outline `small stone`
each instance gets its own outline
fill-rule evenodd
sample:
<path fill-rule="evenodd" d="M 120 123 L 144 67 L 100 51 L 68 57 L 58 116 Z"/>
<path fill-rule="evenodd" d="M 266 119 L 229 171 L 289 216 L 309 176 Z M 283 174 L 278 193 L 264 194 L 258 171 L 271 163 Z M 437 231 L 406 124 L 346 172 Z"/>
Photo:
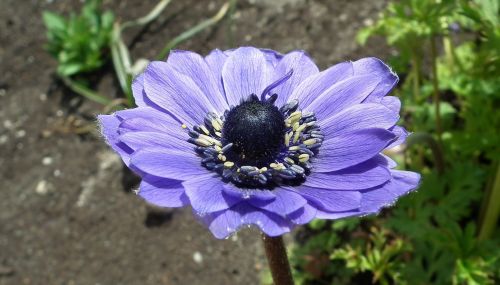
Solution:
<path fill-rule="evenodd" d="M 0 145 L 3 144 L 4 144 L 8 141 L 8 137 L 7 135 L 4 135 L 0 136 Z"/>
<path fill-rule="evenodd" d="M 197 251 L 196 252 L 195 251 L 193 255 L 193 259 L 197 264 L 201 264 L 203 261 L 203 257 L 201 253 Z"/>
<path fill-rule="evenodd" d="M 46 166 L 51 165 L 53 162 L 53 158 L 51 157 L 47 157 L 49 156 L 45 157 L 42 160 L 42 164 Z"/>
<path fill-rule="evenodd" d="M 21 138 L 25 136 L 26 135 L 26 131 L 22 129 L 20 131 L 19 129 L 16 133 L 16 136 L 17 138 Z"/>
<path fill-rule="evenodd" d="M 55 169 L 53 173 L 53 174 L 55 177 L 59 177 L 61 175 L 61 171 L 59 169 Z"/>
<path fill-rule="evenodd" d="M 39 181 L 35 189 L 36 193 L 42 195 L 44 195 L 48 193 L 50 189 L 50 185 L 46 180 L 43 180 Z"/>
<path fill-rule="evenodd" d="M 8 120 L 5 120 L 3 123 L 3 124 L 6 129 L 10 129 L 14 126 L 13 125 L 12 121 Z"/>
<path fill-rule="evenodd" d="M 42 93 L 39 95 L 39 99 L 43 102 L 47 100 L 47 94 L 46 93 Z"/>

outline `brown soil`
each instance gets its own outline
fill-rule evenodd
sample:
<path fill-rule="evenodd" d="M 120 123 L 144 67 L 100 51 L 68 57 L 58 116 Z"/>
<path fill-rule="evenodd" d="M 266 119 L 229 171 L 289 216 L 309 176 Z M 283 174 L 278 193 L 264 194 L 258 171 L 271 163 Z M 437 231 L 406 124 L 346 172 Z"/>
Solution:
<path fill-rule="evenodd" d="M 131 192 L 138 182 L 122 165 L 100 138 L 91 134 L 75 135 L 75 123 L 91 124 L 101 107 L 70 94 L 53 80 L 56 63 L 43 49 L 45 30 L 41 20 L 41 11 L 48 10 L 66 13 L 80 8 L 80 1 L 35 1 L 3 0 L 0 5 L 0 175 L 3 187 L 0 191 L 0 284 L 258 284 L 265 263 L 257 230 L 244 230 L 230 240 L 217 240 L 193 218 L 190 209 L 161 209 L 150 207 Z M 368 47 L 360 48 L 354 41 L 355 31 L 372 21 L 385 5 L 385 0 L 372 1 L 240 0 L 230 29 L 226 22 L 177 47 L 205 53 L 214 48 L 248 45 L 271 48 L 284 52 L 294 49 L 306 49 L 322 68 L 339 61 L 373 55 L 384 58 L 390 53 L 380 41 L 372 41 Z M 145 31 L 133 30 L 127 35 L 127 42 L 137 40 L 132 52 L 134 57 L 153 58 L 169 38 L 216 12 L 222 1 L 173 0 L 167 11 Z M 104 2 L 122 19 L 131 19 L 145 14 L 157 1 L 124 0 Z M 109 67 L 97 84 L 100 93 L 113 97 L 120 94 Z"/>

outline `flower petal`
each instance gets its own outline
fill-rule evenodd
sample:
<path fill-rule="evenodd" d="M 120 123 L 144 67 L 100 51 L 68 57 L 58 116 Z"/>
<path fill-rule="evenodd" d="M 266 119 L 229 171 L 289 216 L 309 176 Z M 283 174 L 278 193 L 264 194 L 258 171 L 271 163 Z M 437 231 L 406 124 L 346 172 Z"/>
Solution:
<path fill-rule="evenodd" d="M 119 140 L 135 151 L 140 149 L 151 148 L 163 148 L 167 151 L 172 150 L 174 151 L 179 150 L 185 151 L 195 156 L 194 149 L 193 145 L 184 140 L 179 139 L 167 133 L 147 132 L 128 132 L 119 136 Z"/>
<path fill-rule="evenodd" d="M 361 203 L 362 203 L 361 210 L 364 212 L 375 213 L 384 207 L 393 205 L 397 198 L 408 193 L 416 188 L 420 181 L 420 176 L 418 173 L 407 171 L 391 170 L 392 179 L 381 187 L 371 190 L 362 193 L 363 197 Z"/>
<path fill-rule="evenodd" d="M 216 49 L 212 51 L 205 57 L 205 60 L 216 80 L 218 88 L 221 94 L 226 98 L 222 79 L 222 69 L 224 65 L 224 64 L 228 57 L 225 53 L 218 49 Z M 227 98 L 226 101 L 227 103 Z"/>
<path fill-rule="evenodd" d="M 231 183 L 226 183 L 223 188 L 224 188 L 224 192 L 228 195 L 236 197 L 247 200 L 253 200 L 270 201 L 276 199 L 276 195 L 274 191 L 263 189 L 252 189 L 242 188 L 238 187 Z"/>
<path fill-rule="evenodd" d="M 139 189 L 138 195 L 147 201 L 147 202 L 160 207 L 182 207 L 190 203 L 185 194 L 185 190 L 180 181 L 149 176 L 145 176 L 141 182 Z"/>
<path fill-rule="evenodd" d="M 289 214 L 288 217 L 292 223 L 297 224 L 295 225 L 300 225 L 308 223 L 316 217 L 317 209 L 314 207 L 308 204 L 307 204 L 298 210 L 294 212 Z"/>
<path fill-rule="evenodd" d="M 131 157 L 131 166 L 134 170 L 138 170 L 139 173 L 144 173 L 155 176 L 185 181 L 186 180 L 193 179 L 200 175 L 206 174 L 208 171 L 201 166 L 200 159 L 192 153 L 188 153 L 184 151 L 175 151 L 163 149 L 143 149 L 135 152 Z"/>
<path fill-rule="evenodd" d="M 275 69 L 273 81 L 279 79 L 292 70 L 293 72 L 292 76 L 282 84 L 272 90 L 272 94 L 276 93 L 278 97 L 275 103 L 277 106 L 281 106 L 288 102 L 289 97 L 299 84 L 303 82 L 307 78 L 320 72 L 317 67 L 307 54 L 303 51 L 292 51 L 284 56 L 278 63 Z"/>
<path fill-rule="evenodd" d="M 136 105 L 140 107 L 145 107 L 147 106 L 145 102 L 144 101 L 144 74 L 141 74 L 134 78 L 134 79 L 132 83 L 132 91 L 134 99 Z"/>
<path fill-rule="evenodd" d="M 112 147 L 112 149 L 118 153 L 124 162 L 128 167 L 130 159 L 130 154 L 134 151 L 119 141 L 118 138 L 119 135 L 118 130 L 120 124 L 120 120 L 116 116 L 112 115 L 99 115 L 98 118 L 99 123 L 102 135 L 103 135 L 108 145 Z"/>
<path fill-rule="evenodd" d="M 365 102 L 379 102 L 384 96 L 388 94 L 397 83 L 399 79 L 398 77 L 384 62 L 377 58 L 370 57 L 358 60 L 352 63 L 355 75 L 360 75 L 369 74 L 374 75 L 380 78 L 380 82 L 370 95 L 366 98 Z"/>
<path fill-rule="evenodd" d="M 205 95 L 219 114 L 221 114 L 229 108 L 224 96 L 220 91 L 217 85 L 217 80 L 220 80 L 220 75 L 217 79 L 203 57 L 196 53 L 187 51 L 174 50 L 170 52 L 167 62 L 175 70 L 191 78 L 193 81 Z"/>
<path fill-rule="evenodd" d="M 191 205 L 198 215 L 202 216 L 206 214 L 227 209 L 242 200 L 228 195 L 223 192 L 223 186 L 224 182 L 222 182 L 219 176 L 213 173 L 194 178 L 183 182 L 182 184 L 186 190 L 186 194 L 189 198 Z"/>
<path fill-rule="evenodd" d="M 360 103 L 372 92 L 379 82 L 379 78 L 373 75 L 363 75 L 359 76 L 354 76 L 335 84 L 325 91 L 303 110 L 314 112 L 319 121 L 325 120 L 340 112 L 344 109 L 356 104 Z"/>
<path fill-rule="evenodd" d="M 378 158 L 374 158 L 357 165 L 337 171 L 328 173 L 320 173 L 314 172 L 310 175 L 307 178 L 303 185 L 312 187 L 336 190 L 358 190 L 371 188 L 382 184 L 391 179 L 390 171 L 383 165 L 379 163 Z"/>
<path fill-rule="evenodd" d="M 335 65 L 321 72 L 311 76 L 306 79 L 302 82 L 295 88 L 290 96 L 289 101 L 294 99 L 298 100 L 302 108 L 304 108 L 308 106 L 318 97 L 333 85 L 353 75 L 353 70 L 351 62 L 344 62 Z"/>
<path fill-rule="evenodd" d="M 244 225 L 255 225 L 268 236 L 278 236 L 288 232 L 291 230 L 291 225 L 282 218 L 275 214 L 255 208 L 247 203 L 240 203 L 228 209 L 215 213 L 209 214 L 201 218 L 204 223 L 207 224 L 210 230 L 216 238 L 222 239 L 237 231 Z"/>
<path fill-rule="evenodd" d="M 191 78 L 176 71 L 168 64 L 164 62 L 155 61 L 150 63 L 145 71 L 145 89 L 147 98 L 151 100 L 155 104 L 174 116 L 177 120 L 190 126 L 196 125 L 201 123 L 208 112 L 212 111 L 216 111 L 216 109 Z"/>
<path fill-rule="evenodd" d="M 397 139 L 385 148 L 388 149 L 390 149 L 394 147 L 398 146 L 405 142 L 410 133 L 408 133 L 404 127 L 398 126 L 397 125 L 390 129 L 395 135 L 396 135 Z"/>
<path fill-rule="evenodd" d="M 381 99 L 380 103 L 388 108 L 397 114 L 399 114 L 401 107 L 401 102 L 399 98 L 394 96 L 386 96 Z"/>
<path fill-rule="evenodd" d="M 301 195 L 293 191 L 282 189 L 276 189 L 272 191 L 276 194 L 276 198 L 272 200 L 250 199 L 248 201 L 250 204 L 256 207 L 276 214 L 283 217 L 299 209 L 304 206 L 307 202 Z"/>
<path fill-rule="evenodd" d="M 223 239 L 227 237 L 238 230 L 242 225 L 242 218 L 240 213 L 230 208 L 230 209 L 225 210 L 217 213 L 211 214 L 201 217 L 202 222 L 206 224 L 214 236 L 219 239 Z"/>
<path fill-rule="evenodd" d="M 388 129 L 394 126 L 399 119 L 399 115 L 391 111 L 391 110 L 380 104 L 367 103 L 369 104 L 358 104 L 346 109 L 327 120 L 319 122 L 323 133 L 327 139 L 354 131 L 354 130 L 370 128 L 379 128 Z"/>
<path fill-rule="evenodd" d="M 313 162 L 315 172 L 330 172 L 346 168 L 358 164 L 375 156 L 383 150 L 396 136 L 391 132 L 384 129 L 376 128 L 369 129 L 363 129 L 334 137 L 323 142 L 320 152 Z"/>
<path fill-rule="evenodd" d="M 309 187 L 305 185 L 300 185 L 302 186 L 297 187 L 297 191 L 305 198 L 318 208 L 318 209 L 326 211 L 346 211 L 355 209 L 359 208 L 361 204 L 361 200 L 362 196 L 360 192 L 356 191 L 334 190 L 324 189 L 312 187 Z"/>
<path fill-rule="evenodd" d="M 241 100 L 246 98 L 252 94 L 260 95 L 271 81 L 271 68 L 263 53 L 258 49 L 250 47 L 242 47 L 233 51 L 225 63 L 222 70 L 222 77 L 227 101 L 229 105 L 236 105 L 240 104 Z"/>

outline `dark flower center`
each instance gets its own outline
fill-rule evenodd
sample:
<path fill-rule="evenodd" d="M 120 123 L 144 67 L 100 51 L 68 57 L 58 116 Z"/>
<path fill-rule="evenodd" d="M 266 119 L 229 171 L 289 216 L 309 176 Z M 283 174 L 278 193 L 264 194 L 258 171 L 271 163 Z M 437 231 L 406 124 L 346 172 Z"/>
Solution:
<path fill-rule="evenodd" d="M 232 109 L 227 113 L 226 118 L 222 132 L 222 143 L 225 145 L 229 143 L 234 144 L 231 150 L 227 155 L 228 159 L 243 165 L 253 165 L 259 167 L 265 166 L 275 159 L 280 152 L 284 145 L 284 137 L 286 129 L 283 113 L 274 105 L 272 101 L 260 101 L 257 96 L 253 95 L 250 98 Z"/>

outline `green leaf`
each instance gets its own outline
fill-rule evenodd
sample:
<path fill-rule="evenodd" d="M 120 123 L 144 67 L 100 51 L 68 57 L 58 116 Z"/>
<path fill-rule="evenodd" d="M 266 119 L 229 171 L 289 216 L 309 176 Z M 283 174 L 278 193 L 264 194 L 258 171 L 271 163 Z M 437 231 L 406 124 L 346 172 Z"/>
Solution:
<path fill-rule="evenodd" d="M 43 20 L 45 25 L 49 31 L 49 32 L 60 31 L 64 30 L 66 27 L 66 22 L 64 18 L 59 15 L 56 14 L 51 12 L 47 11 L 43 12 Z"/>

